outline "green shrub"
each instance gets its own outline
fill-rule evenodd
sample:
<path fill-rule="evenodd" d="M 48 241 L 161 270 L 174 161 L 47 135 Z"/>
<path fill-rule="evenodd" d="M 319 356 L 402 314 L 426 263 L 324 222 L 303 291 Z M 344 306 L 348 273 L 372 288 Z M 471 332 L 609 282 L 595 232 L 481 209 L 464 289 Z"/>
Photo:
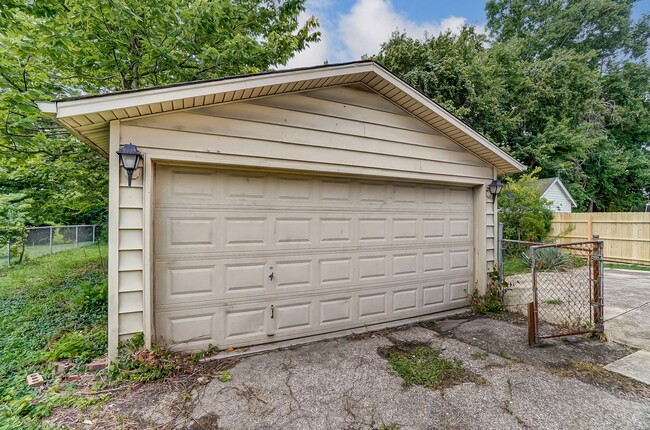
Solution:
<path fill-rule="evenodd" d="M 574 260 L 570 253 L 561 248 L 553 247 L 546 248 L 540 248 L 535 251 L 535 264 L 537 270 L 547 271 L 554 270 L 558 271 L 567 270 L 574 267 Z M 532 249 L 529 253 L 524 255 L 530 266 L 532 263 Z"/>
<path fill-rule="evenodd" d="M 551 202 L 541 197 L 542 192 L 534 182 L 538 179 L 534 176 L 539 172 L 539 168 L 521 176 L 516 181 L 510 178 L 506 179 L 507 184 L 503 191 L 498 197 L 499 215 L 499 221 L 504 224 L 504 238 L 507 239 L 540 242 L 546 239 L 551 228 L 553 214 L 549 208 Z"/>

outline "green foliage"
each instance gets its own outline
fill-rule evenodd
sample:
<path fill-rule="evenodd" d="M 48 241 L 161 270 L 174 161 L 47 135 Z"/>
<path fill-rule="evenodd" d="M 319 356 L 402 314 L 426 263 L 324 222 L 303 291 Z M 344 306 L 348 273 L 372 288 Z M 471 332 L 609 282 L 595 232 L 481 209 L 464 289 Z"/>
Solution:
<path fill-rule="evenodd" d="M 131 381 L 148 382 L 158 380 L 170 375 L 182 366 L 177 362 L 180 357 L 175 355 L 162 345 L 155 345 L 150 349 L 145 349 L 143 333 L 141 332 L 134 335 L 131 339 L 120 342 L 118 359 L 116 363 L 111 363 L 109 374 L 112 380 L 117 382 L 124 381 Z"/>
<path fill-rule="evenodd" d="M 488 358 L 490 354 L 489 352 L 483 351 L 478 351 L 471 354 L 471 358 L 474 360 L 484 360 Z"/>
<path fill-rule="evenodd" d="M 561 270 L 559 271 L 567 270 L 575 266 L 574 260 L 569 252 L 561 248 L 555 247 L 551 247 L 547 248 L 542 248 L 535 250 L 535 263 L 537 270 L 547 271 L 552 270 L 556 271 Z M 532 250 L 526 256 L 529 266 L 532 265 Z"/>
<path fill-rule="evenodd" d="M 627 211 L 644 204 L 650 191 L 650 152 L 645 149 L 650 139 L 650 104 L 646 101 L 650 90 L 650 68 L 644 58 L 650 33 L 649 15 L 635 23 L 631 18 L 632 1 L 608 0 L 545 1 L 493 0 L 487 3 L 488 28 L 492 34 L 491 40 L 467 26 L 458 34 L 447 33 L 418 40 L 396 32 L 373 58 L 499 145 L 520 161 L 533 168 L 540 167 L 539 176 L 544 177 L 560 176 L 578 204 L 578 210 L 597 211 Z"/>
<path fill-rule="evenodd" d="M 484 294 L 481 294 L 476 288 L 472 293 L 470 297 L 470 308 L 472 312 L 487 315 L 503 312 L 505 291 L 508 287 L 508 282 L 499 280 L 499 275 L 497 271 L 494 271 L 489 274 L 489 281 Z"/>
<path fill-rule="evenodd" d="M 106 352 L 106 346 L 108 342 L 106 328 L 102 325 L 93 328 L 88 331 L 69 332 L 65 333 L 58 339 L 53 342 L 43 356 L 43 361 L 47 362 L 68 359 L 73 359 L 85 362 L 89 361 L 93 358 L 101 355 Z"/>
<path fill-rule="evenodd" d="M 517 256 L 509 256 L 508 258 L 504 258 L 503 267 L 503 272 L 506 277 L 510 275 L 530 272 L 530 266 L 525 258 Z"/>
<path fill-rule="evenodd" d="M 447 380 L 464 376 L 465 371 L 460 360 L 456 359 L 451 360 L 440 357 L 442 351 L 438 349 L 425 346 L 417 346 L 413 348 L 395 348 L 384 353 L 393 370 L 403 379 L 403 386 L 420 385 L 434 389 L 438 388 Z"/>
<path fill-rule="evenodd" d="M 549 0 L 489 0 L 486 5 L 488 28 L 499 41 L 506 41 L 515 38 L 526 40 L 528 44 L 527 52 L 530 57 L 544 57 L 558 49 L 570 49 L 579 52 L 598 51 L 599 63 L 610 63 L 617 60 L 617 57 L 628 56 L 634 58 L 642 57 L 648 49 L 648 28 L 650 18 L 647 14 L 636 23 L 630 19 L 633 6 L 639 0 L 581 0 L 577 1 Z"/>
<path fill-rule="evenodd" d="M 0 153 L 0 193 L 20 193 L 33 202 L 28 211 L 32 225 L 55 224 L 100 223 L 106 216 L 107 194 L 107 161 L 71 136 L 50 118 L 40 112 L 35 102 L 88 93 L 97 93 L 264 71 L 287 62 L 292 56 L 319 38 L 316 19 L 312 17 L 300 24 L 297 16 L 305 10 L 305 0 L 268 1 L 264 0 L 171 0 L 163 2 L 151 0 L 119 0 L 100 2 L 88 0 L 68 1 L 43 0 L 39 1 L 4 1 L 0 13 Z"/>
<path fill-rule="evenodd" d="M 38 391 L 28 388 L 25 383 L 25 375 L 41 371 L 47 380 L 49 375 L 47 361 L 56 357 L 63 358 L 77 353 L 72 362 L 79 366 L 106 353 L 106 324 L 107 320 L 105 294 L 107 288 L 105 251 L 94 247 L 87 247 L 38 258 L 7 269 L 0 269 L 0 381 L 0 428 L 39 428 L 40 424 L 33 419 L 49 414 L 56 404 L 70 405 L 97 401 L 86 397 L 72 396 L 68 393 L 51 393 L 40 395 Z M 84 339 L 84 344 L 79 343 L 78 339 Z"/>
<path fill-rule="evenodd" d="M 545 240 L 550 230 L 553 216 L 549 206 L 549 202 L 541 197 L 542 192 L 535 183 L 536 179 L 535 175 L 540 169 L 536 169 L 528 173 L 521 175 L 518 181 L 508 177 L 506 186 L 498 198 L 499 214 L 499 219 L 504 225 L 503 235 L 505 239 L 513 239 L 537 242 Z"/>
<path fill-rule="evenodd" d="M 608 264 L 604 264 L 604 268 L 607 269 L 618 269 L 629 270 L 646 271 L 650 271 L 650 266 L 638 265 L 617 264 L 613 263 L 606 263 Z"/>
<path fill-rule="evenodd" d="M 544 303 L 552 305 L 560 305 L 564 303 L 561 299 L 550 299 L 545 301 L 544 302 Z"/>
<path fill-rule="evenodd" d="M 228 370 L 222 370 L 224 371 L 220 372 L 217 378 L 220 382 L 227 382 L 231 380 L 232 378 L 232 376 Z"/>

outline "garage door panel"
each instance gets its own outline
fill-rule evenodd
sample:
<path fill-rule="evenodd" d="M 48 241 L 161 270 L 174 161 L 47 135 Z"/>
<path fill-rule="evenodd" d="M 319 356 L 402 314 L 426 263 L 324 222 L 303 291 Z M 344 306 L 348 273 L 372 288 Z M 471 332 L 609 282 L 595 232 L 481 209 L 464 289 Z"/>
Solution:
<path fill-rule="evenodd" d="M 450 302 L 454 302 L 463 301 L 467 300 L 470 287 L 469 281 L 454 282 L 450 283 Z"/>
<path fill-rule="evenodd" d="M 471 235 L 471 231 L 470 224 L 471 226 L 471 221 L 469 217 L 458 217 L 454 216 L 449 219 L 449 238 L 455 239 L 462 238 L 469 239 Z"/>
<path fill-rule="evenodd" d="M 350 294 L 349 296 L 339 297 L 333 299 L 323 300 L 319 301 L 319 322 L 321 326 L 325 326 L 334 324 L 338 324 L 346 322 L 352 322 L 355 315 L 353 312 L 353 298 Z"/>
<path fill-rule="evenodd" d="M 277 341 L 384 322 L 396 319 L 407 318 L 460 307 L 467 304 L 465 289 L 470 282 L 442 282 L 434 282 L 390 288 L 377 288 L 367 291 L 340 292 L 308 297 L 299 297 L 270 301 L 258 301 L 247 303 L 204 308 L 191 308 L 170 312 L 160 312 L 157 316 L 158 334 L 171 343 L 173 350 L 205 349 L 210 345 L 217 345 L 224 348 Z"/>
<path fill-rule="evenodd" d="M 208 260 L 198 261 L 159 262 L 155 264 L 155 273 L 156 283 L 155 300 L 158 305 L 173 303 L 184 303 L 211 300 L 222 295 L 222 291 L 216 291 L 222 284 L 219 279 L 221 271 L 218 262 Z"/>
<path fill-rule="evenodd" d="M 265 256 L 212 259 L 182 260 L 171 258 L 167 260 L 159 259 L 156 264 L 157 293 L 156 302 L 162 305 L 199 302 L 224 302 L 243 297 L 259 297 L 325 291 L 336 289 L 365 288 L 410 282 L 414 280 L 443 279 L 452 278 L 457 279 L 472 278 L 473 255 L 471 247 L 456 246 L 449 249 L 435 248 L 428 252 L 414 247 L 409 252 L 389 249 L 377 251 L 342 251 L 334 253 L 314 253 L 282 258 L 271 253 Z"/>
<path fill-rule="evenodd" d="M 155 255 L 155 320 L 157 336 L 176 344 L 175 350 L 204 349 L 211 344 L 221 347 L 250 345 L 378 323 L 461 307 L 467 304 L 467 294 L 473 278 L 472 190 L 461 187 L 241 171 L 227 171 L 157 166 L 156 205 L 154 217 Z"/>
<path fill-rule="evenodd" d="M 443 240 L 446 236 L 446 231 L 449 231 L 445 227 L 447 220 L 443 215 L 439 217 L 429 217 L 423 218 L 422 222 L 423 234 L 423 238 L 425 241 L 438 240 Z"/>
<path fill-rule="evenodd" d="M 236 342 L 249 341 L 257 339 L 264 339 L 269 333 L 269 306 L 261 305 L 244 305 L 246 306 L 232 307 L 227 308 L 224 313 L 225 342 Z"/>
<path fill-rule="evenodd" d="M 157 210 L 156 229 L 156 255 L 195 253 L 252 251 L 261 252 L 288 249 L 321 249 L 347 247 L 354 248 L 387 245 L 398 246 L 448 243 L 453 244 L 460 243 L 471 244 L 471 215 L 443 214 L 435 217 L 425 214 L 414 214 L 410 216 L 381 215 L 365 212 L 361 213 L 335 214 L 318 214 L 306 212 L 292 212 L 290 216 L 286 212 L 250 211 L 241 212 L 225 211 L 191 211 L 186 208 Z"/>
<path fill-rule="evenodd" d="M 247 172 L 225 171 L 180 167 L 157 166 L 156 205 L 193 204 L 204 205 L 209 203 L 215 207 L 230 207 L 234 204 L 245 206 L 258 206 L 266 204 L 273 206 L 312 207 L 323 210 L 323 203 L 334 208 L 402 209 L 423 208 L 431 210 L 453 206 L 455 210 L 472 210 L 472 189 L 466 188 L 440 186 L 436 185 L 357 180 L 290 175 L 279 175 Z"/>
<path fill-rule="evenodd" d="M 409 311 L 414 311 L 418 309 L 418 288 L 414 287 L 409 287 L 411 288 L 402 289 L 395 291 L 392 298 L 393 310 L 394 313 Z"/>
<path fill-rule="evenodd" d="M 223 326 L 220 321 L 223 317 L 223 308 L 216 307 L 197 309 L 182 309 L 177 311 L 167 312 L 157 312 L 155 316 L 156 330 L 156 335 L 158 339 L 166 344 L 173 350 L 197 350 L 206 349 L 211 345 L 219 345 L 223 343 L 223 338 L 219 338 L 219 332 L 223 330 Z"/>
<path fill-rule="evenodd" d="M 437 305 L 443 304 L 445 301 L 445 283 L 436 284 L 423 287 L 423 308 L 425 309 Z"/>

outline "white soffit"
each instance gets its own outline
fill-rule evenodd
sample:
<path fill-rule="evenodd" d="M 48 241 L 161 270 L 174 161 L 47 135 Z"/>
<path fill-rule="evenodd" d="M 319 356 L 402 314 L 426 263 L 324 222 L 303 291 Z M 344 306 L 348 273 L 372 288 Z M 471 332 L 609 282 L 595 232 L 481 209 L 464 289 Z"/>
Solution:
<path fill-rule="evenodd" d="M 364 61 L 358 62 L 240 76 L 92 96 L 85 96 L 37 104 L 43 112 L 52 116 L 65 128 L 104 156 L 108 156 L 109 138 L 109 125 L 111 121 L 141 117 L 149 115 L 289 93 L 301 92 L 319 88 L 358 84 L 364 85 L 445 134 L 468 150 L 496 167 L 499 174 L 513 173 L 525 170 L 524 166 L 479 133 L 375 62 Z"/>

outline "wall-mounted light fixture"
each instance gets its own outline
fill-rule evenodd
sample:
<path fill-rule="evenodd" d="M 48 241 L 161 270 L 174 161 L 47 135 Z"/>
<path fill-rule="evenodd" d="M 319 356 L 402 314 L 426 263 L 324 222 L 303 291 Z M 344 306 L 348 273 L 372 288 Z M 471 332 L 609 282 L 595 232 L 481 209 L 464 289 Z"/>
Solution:
<path fill-rule="evenodd" d="M 488 186 L 488 192 L 491 194 L 493 201 L 500 192 L 504 186 L 504 185 L 501 181 L 497 180 L 493 180 Z"/>
<path fill-rule="evenodd" d="M 128 187 L 131 187 L 133 173 L 138 166 L 139 161 L 142 157 L 142 153 L 140 153 L 135 145 L 129 143 L 124 145 L 121 149 L 117 151 L 120 159 L 120 163 L 126 172 L 128 179 Z"/>

